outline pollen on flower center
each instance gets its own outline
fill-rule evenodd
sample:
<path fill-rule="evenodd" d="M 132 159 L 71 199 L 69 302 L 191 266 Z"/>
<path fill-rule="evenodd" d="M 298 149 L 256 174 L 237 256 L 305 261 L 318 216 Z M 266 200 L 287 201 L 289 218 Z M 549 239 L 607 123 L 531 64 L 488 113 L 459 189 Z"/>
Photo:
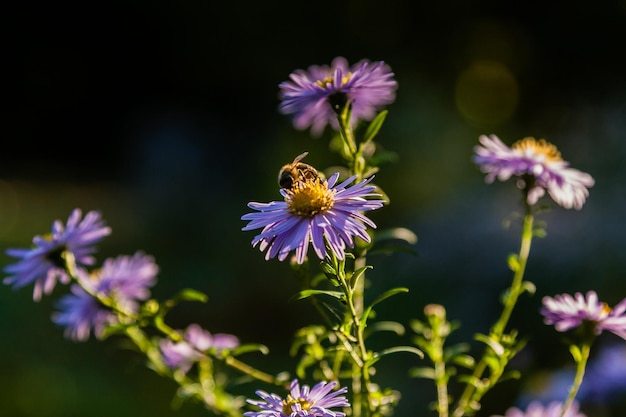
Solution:
<path fill-rule="evenodd" d="M 561 161 L 562 159 L 561 155 L 556 146 L 548 142 L 544 139 L 537 140 L 532 137 L 526 137 L 514 143 L 511 147 L 512 149 L 521 151 L 526 154 L 528 153 L 534 155 L 542 155 L 546 157 L 547 161 Z"/>
<path fill-rule="evenodd" d="M 283 409 L 283 414 L 288 416 L 293 414 L 292 405 L 300 404 L 302 410 L 306 411 L 310 409 L 314 405 L 314 401 L 309 401 L 303 398 L 294 399 L 291 395 L 288 395 L 286 399 L 282 401 Z"/>
<path fill-rule="evenodd" d="M 324 78 L 324 79 L 316 81 L 315 84 L 325 89 L 327 85 L 330 84 L 332 85 L 334 81 L 334 77 L 332 76 L 328 76 Z M 352 77 L 352 73 L 348 72 L 347 74 L 343 76 L 341 82 L 341 86 L 345 85 Z"/>
<path fill-rule="evenodd" d="M 302 217 L 311 217 L 319 213 L 325 212 L 331 209 L 334 204 L 334 195 L 333 191 L 328 189 L 327 183 L 318 179 L 309 179 L 303 182 L 298 182 L 288 193 L 286 200 L 288 204 L 288 210 L 292 213 Z"/>

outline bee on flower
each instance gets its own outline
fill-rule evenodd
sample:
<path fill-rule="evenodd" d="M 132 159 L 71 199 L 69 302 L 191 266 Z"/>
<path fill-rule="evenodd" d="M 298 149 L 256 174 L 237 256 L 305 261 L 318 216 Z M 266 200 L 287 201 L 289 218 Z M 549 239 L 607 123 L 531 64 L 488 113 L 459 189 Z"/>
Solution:
<path fill-rule="evenodd" d="M 350 186 L 355 180 L 355 175 L 338 184 L 339 173 L 335 173 L 327 181 L 320 176 L 299 177 L 287 188 L 281 188 L 280 192 L 285 201 L 275 201 L 267 203 L 249 202 L 248 207 L 258 212 L 244 214 L 240 219 L 251 221 L 241 230 L 263 229 L 252 241 L 253 247 L 259 245 L 260 251 L 266 251 L 266 260 L 276 257 L 281 261 L 285 260 L 290 253 L 294 250 L 297 263 L 302 264 L 306 259 L 310 242 L 314 251 L 321 260 L 327 256 L 327 245 L 337 258 L 344 259 L 346 247 L 354 247 L 354 238 L 358 237 L 367 242 L 372 241 L 367 232 L 367 227 L 376 228 L 375 224 L 361 212 L 374 210 L 383 206 L 384 202 L 380 194 L 374 193 L 376 187 L 369 184 L 374 177 L 368 178 Z"/>

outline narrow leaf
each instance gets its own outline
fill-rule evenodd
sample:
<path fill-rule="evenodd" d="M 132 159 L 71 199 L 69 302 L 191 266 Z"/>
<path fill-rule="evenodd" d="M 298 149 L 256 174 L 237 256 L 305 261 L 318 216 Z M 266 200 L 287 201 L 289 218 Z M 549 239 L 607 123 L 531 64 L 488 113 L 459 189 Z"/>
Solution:
<path fill-rule="evenodd" d="M 409 371 L 409 376 L 415 378 L 435 379 L 435 372 L 434 368 L 424 367 L 420 367 L 418 368 L 411 368 Z"/>
<path fill-rule="evenodd" d="M 475 339 L 482 342 L 486 344 L 494 351 L 497 356 L 499 356 L 503 355 L 505 350 L 504 348 L 500 343 L 493 339 L 483 334 L 477 334 L 476 336 L 475 334 Z"/>
<path fill-rule="evenodd" d="M 405 332 L 405 327 L 401 324 L 397 322 L 389 321 L 378 321 L 369 326 L 367 330 L 369 335 L 370 334 L 381 331 L 389 331 L 394 333 L 398 335 L 403 335 Z"/>
<path fill-rule="evenodd" d="M 364 326 L 367 319 L 372 310 L 375 305 L 392 296 L 399 293 L 405 293 L 409 291 L 409 289 L 404 287 L 398 287 L 389 290 L 377 297 L 372 303 L 365 311 L 362 318 L 361 322 L 361 326 Z"/>
<path fill-rule="evenodd" d="M 265 345 L 259 344 L 245 344 L 237 347 L 230 352 L 231 356 L 236 356 L 240 355 L 244 353 L 255 352 L 259 352 L 265 355 L 269 354 L 269 349 Z"/>
<path fill-rule="evenodd" d="M 378 133 L 383 124 L 388 113 L 388 110 L 384 110 L 379 113 L 369 125 L 365 133 L 363 142 L 368 142 L 372 140 Z"/>
<path fill-rule="evenodd" d="M 314 295 L 327 295 L 335 298 L 341 300 L 344 295 L 342 292 L 334 291 L 320 290 L 308 289 L 302 291 L 291 297 L 290 302 L 299 300 L 307 298 Z"/>
<path fill-rule="evenodd" d="M 514 272 L 518 271 L 521 265 L 520 264 L 519 258 L 517 254 L 510 254 L 507 260 L 508 267 Z"/>
<path fill-rule="evenodd" d="M 376 242 L 387 240 L 401 240 L 411 244 L 417 243 L 418 239 L 416 234 L 407 228 L 399 227 L 395 228 L 387 229 L 377 232 L 374 237 Z"/>

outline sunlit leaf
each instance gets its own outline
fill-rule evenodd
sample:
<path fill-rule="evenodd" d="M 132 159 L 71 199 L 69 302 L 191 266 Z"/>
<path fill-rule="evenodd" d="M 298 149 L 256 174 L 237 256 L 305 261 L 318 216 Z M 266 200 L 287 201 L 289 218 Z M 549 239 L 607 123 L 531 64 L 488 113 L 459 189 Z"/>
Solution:
<path fill-rule="evenodd" d="M 230 351 L 230 356 L 237 356 L 245 353 L 254 352 L 259 352 L 265 355 L 269 354 L 269 348 L 264 345 L 260 344 L 243 344 L 234 349 Z"/>
<path fill-rule="evenodd" d="M 290 298 L 290 302 L 299 300 L 307 298 L 316 295 L 327 295 L 337 299 L 341 300 L 344 296 L 343 292 L 323 290 L 307 289 L 308 290 L 303 290 L 298 293 Z"/>
<path fill-rule="evenodd" d="M 388 110 L 383 110 L 375 117 L 369 125 L 364 135 L 363 142 L 368 142 L 372 140 L 378 133 L 383 124 L 388 113 Z"/>
<path fill-rule="evenodd" d="M 408 373 L 410 377 L 417 378 L 434 379 L 435 377 L 435 372 L 434 368 L 426 367 L 418 367 L 414 368 L 410 368 Z"/>

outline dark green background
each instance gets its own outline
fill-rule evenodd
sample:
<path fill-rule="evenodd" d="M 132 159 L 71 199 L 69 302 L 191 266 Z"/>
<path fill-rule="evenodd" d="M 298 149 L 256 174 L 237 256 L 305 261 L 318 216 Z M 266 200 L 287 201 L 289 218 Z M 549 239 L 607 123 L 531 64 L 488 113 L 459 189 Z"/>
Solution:
<path fill-rule="evenodd" d="M 288 356 L 288 342 L 296 329 L 317 319 L 307 302 L 287 302 L 299 287 L 286 264 L 266 261 L 249 243 L 254 233 L 240 231 L 247 202 L 277 200 L 276 174 L 280 166 L 307 149 L 307 161 L 322 169 L 340 162 L 328 149 L 328 135 L 315 139 L 292 128 L 289 118 L 278 114 L 278 86 L 294 69 L 327 63 L 340 54 L 353 63 L 363 58 L 388 62 L 400 86 L 378 141 L 399 158 L 383 167 L 375 180 L 391 197 L 391 205 L 371 215 L 381 228 L 403 226 L 418 234 L 417 257 L 403 254 L 371 259 L 372 295 L 400 285 L 411 289 L 377 308 L 379 319 L 407 322 L 429 302 L 444 303 L 451 319 L 463 322 L 455 340 L 468 340 L 476 332 L 485 332 L 499 310 L 498 297 L 509 281 L 506 256 L 517 249 L 519 226 L 503 227 L 503 221 L 519 209 L 518 194 L 511 183 L 488 185 L 470 158 L 480 134 L 495 133 L 508 144 L 525 136 L 543 137 L 557 145 L 565 159 L 597 180 L 582 211 L 555 209 L 540 218 L 548 222 L 548 237 L 534 242 L 527 277 L 539 287 L 535 297 L 523 296 L 511 322 L 531 341 L 514 366 L 529 374 L 572 365 L 561 336 L 542 323 L 538 312 L 541 296 L 593 289 L 612 306 L 626 296 L 625 249 L 626 66 L 623 47 L 626 36 L 626 2 L 385 1 L 313 2 L 220 2 L 191 0 L 18 4 L 3 11 L 4 42 L 0 171 L 0 246 L 25 248 L 35 234 L 46 233 L 54 219 L 66 219 L 73 207 L 101 210 L 114 233 L 99 246 L 99 259 L 142 250 L 155 256 L 161 270 L 154 295 L 162 299 L 187 286 L 209 294 L 208 304 L 184 304 L 171 315 L 172 324 L 181 328 L 194 321 L 214 332 L 236 333 L 245 342 L 265 343 L 273 351 L 269 359 L 250 354 L 250 361 L 269 371 L 292 370 L 295 360 Z M 193 403 L 173 411 L 174 384 L 145 368 L 141 358 L 116 339 L 75 343 L 66 340 L 49 318 L 61 290 L 33 304 L 31 287 L 15 292 L 3 285 L 0 290 L 0 417 L 199 416 L 208 414 Z M 379 382 L 404 392 L 397 416 L 427 415 L 426 406 L 435 397 L 432 383 L 407 378 L 406 369 L 422 364 L 410 355 L 400 355 L 378 364 Z M 505 412 L 523 386 L 511 381 L 486 398 L 484 415 Z M 589 413 L 589 417 L 623 417 L 626 407 L 623 401 Z M 408 342 L 408 336 L 375 339 L 376 348 Z M 602 343 L 622 341 L 613 335 L 602 335 Z"/>

